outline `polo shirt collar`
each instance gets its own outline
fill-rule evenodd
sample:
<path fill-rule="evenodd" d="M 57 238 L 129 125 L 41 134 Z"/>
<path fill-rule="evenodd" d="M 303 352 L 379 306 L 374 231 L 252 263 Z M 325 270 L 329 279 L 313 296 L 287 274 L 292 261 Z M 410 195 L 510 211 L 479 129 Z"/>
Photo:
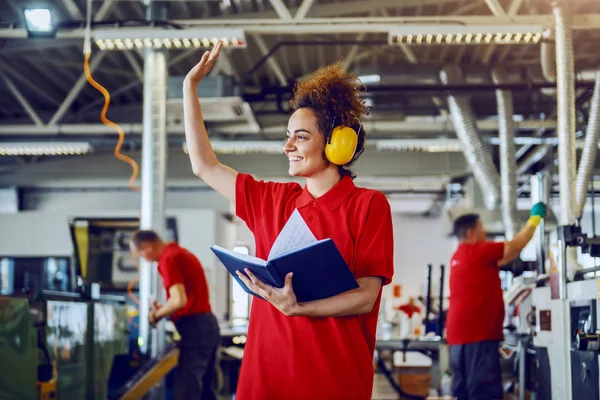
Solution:
<path fill-rule="evenodd" d="M 163 249 L 163 251 L 159 257 L 159 263 L 162 262 L 167 255 L 171 249 L 177 247 L 177 243 L 175 242 L 168 242 Z"/>
<path fill-rule="evenodd" d="M 322 196 L 315 198 L 312 196 L 305 185 L 302 192 L 296 201 L 296 207 L 299 208 L 306 206 L 312 202 L 315 202 L 328 208 L 333 209 L 337 208 L 343 201 L 347 199 L 352 192 L 356 188 L 351 177 L 345 175 L 338 183 Z"/>

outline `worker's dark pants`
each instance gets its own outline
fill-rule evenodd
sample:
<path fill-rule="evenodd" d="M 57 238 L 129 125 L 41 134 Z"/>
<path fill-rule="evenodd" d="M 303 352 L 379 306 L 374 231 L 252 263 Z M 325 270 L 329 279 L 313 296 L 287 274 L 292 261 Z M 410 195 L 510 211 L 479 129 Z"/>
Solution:
<path fill-rule="evenodd" d="M 487 341 L 481 342 L 450 346 L 450 358 L 452 370 L 453 386 L 453 396 L 460 400 L 494 400 L 503 398 L 502 379 L 498 341 Z"/>
<path fill-rule="evenodd" d="M 176 374 L 174 397 L 177 400 L 199 399 L 206 400 L 212 400 L 217 399 L 214 390 L 214 378 L 217 359 L 217 353 L 220 347 L 220 332 L 218 323 L 215 316 L 211 313 L 204 313 L 179 317 L 175 324 L 181 337 L 179 359 Z"/>

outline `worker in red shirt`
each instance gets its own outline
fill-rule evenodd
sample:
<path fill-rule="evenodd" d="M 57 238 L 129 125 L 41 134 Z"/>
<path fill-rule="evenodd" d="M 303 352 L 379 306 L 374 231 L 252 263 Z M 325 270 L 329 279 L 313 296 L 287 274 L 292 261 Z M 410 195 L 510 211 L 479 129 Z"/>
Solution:
<path fill-rule="evenodd" d="M 450 269 L 450 298 L 446 331 L 453 377 L 453 395 L 460 400 L 494 400 L 503 398 L 502 379 L 499 350 L 499 345 L 503 338 L 504 304 L 498 268 L 507 264 L 519 256 L 524 247 L 529 243 L 541 219 L 545 216 L 546 206 L 542 203 L 538 203 L 533 206 L 530 217 L 525 227 L 511 240 L 503 242 L 492 242 L 487 240 L 487 233 L 478 214 L 469 214 L 459 217 L 454 224 L 454 234 L 459 238 L 459 244 L 451 260 Z"/>
<path fill-rule="evenodd" d="M 339 64 L 324 68 L 297 85 L 291 105 L 294 111 L 288 122 L 283 149 L 288 162 L 288 174 L 306 179 L 306 184 L 266 182 L 254 179 L 251 175 L 240 173 L 220 163 L 212 149 L 202 117 L 197 90 L 197 86 L 217 59 L 223 43 L 218 43 L 188 74 L 184 82 L 184 109 L 186 138 L 193 171 L 210 186 L 235 204 L 237 216 L 244 220 L 254 234 L 256 245 L 256 256 L 266 259 L 275 240 L 293 212 L 298 211 L 317 239 L 332 238 L 357 280 L 359 288 L 330 298 L 298 304 L 292 287 L 293 275 L 286 276 L 284 288 L 274 288 L 260 281 L 249 271 L 239 276 L 249 288 L 263 298 L 253 298 L 247 339 L 236 396 L 236 400 L 371 400 L 374 374 L 373 357 L 376 339 L 376 326 L 382 286 L 390 282 L 393 274 L 393 233 L 390 206 L 382 192 L 356 187 L 349 166 L 361 153 L 364 147 L 365 133 L 360 121 L 367 110 L 359 96 L 360 83 Z"/>
<path fill-rule="evenodd" d="M 150 262 L 158 262 L 158 270 L 162 278 L 167 297 L 166 304 L 160 305 L 154 302 L 148 316 L 149 323 L 153 326 L 163 318 L 169 317 L 176 327 L 181 339 L 178 345 L 180 349 L 175 383 L 174 398 L 178 400 L 197 398 L 204 400 L 216 400 L 213 384 L 213 378 L 216 365 L 217 353 L 220 346 L 220 333 L 218 321 L 211 311 L 208 286 L 203 267 L 195 255 L 173 242 L 169 243 L 164 242 L 155 231 L 142 230 L 134 233 L 130 245 L 135 254 Z"/>

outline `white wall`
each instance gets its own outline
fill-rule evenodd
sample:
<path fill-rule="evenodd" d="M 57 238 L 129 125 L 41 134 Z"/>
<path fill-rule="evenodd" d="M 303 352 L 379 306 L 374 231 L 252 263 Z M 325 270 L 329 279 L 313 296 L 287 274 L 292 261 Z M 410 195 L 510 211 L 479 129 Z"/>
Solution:
<path fill-rule="evenodd" d="M 439 292 L 440 264 L 446 265 L 444 288 L 445 296 L 448 296 L 448 267 L 450 259 L 455 248 L 455 240 L 449 236 L 452 230 L 451 222 L 446 215 L 440 217 L 430 218 L 413 215 L 396 214 L 393 216 L 395 252 L 394 260 L 395 264 L 395 269 L 393 281 L 402 285 L 402 301 L 411 296 L 425 295 L 425 271 L 428 264 L 433 264 L 432 278 L 432 294 L 437 296 Z M 387 296 L 391 294 L 386 291 Z"/>
<path fill-rule="evenodd" d="M 22 209 L 29 210 L 53 212 L 59 210 L 76 210 L 80 213 L 89 210 L 139 210 L 141 203 L 141 193 L 128 190 L 102 189 L 83 189 L 83 191 L 52 189 L 35 189 L 27 190 L 23 200 Z M 231 204 L 222 196 L 211 189 L 196 188 L 188 191 L 167 191 L 165 199 L 165 205 L 168 210 L 181 209 L 210 209 L 219 212 L 228 212 Z"/>

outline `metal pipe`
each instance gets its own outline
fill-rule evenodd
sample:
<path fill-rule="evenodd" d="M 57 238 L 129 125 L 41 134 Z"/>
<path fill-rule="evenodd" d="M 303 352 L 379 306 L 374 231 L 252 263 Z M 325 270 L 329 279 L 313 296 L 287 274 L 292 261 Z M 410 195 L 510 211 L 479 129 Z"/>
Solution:
<path fill-rule="evenodd" d="M 433 267 L 432 264 L 428 264 L 425 270 L 426 274 L 425 273 L 426 295 L 426 309 L 424 319 L 424 326 L 425 326 L 423 334 L 424 336 L 427 332 L 429 321 L 429 316 L 431 312 L 431 301 L 432 293 L 431 295 L 432 284 L 431 280 L 432 276 L 432 271 Z"/>
<path fill-rule="evenodd" d="M 518 232 L 517 197 L 516 167 L 515 152 L 514 134 L 513 113 L 514 115 L 512 92 L 503 90 L 496 90 L 496 99 L 497 103 L 499 124 L 500 156 L 500 167 L 502 212 L 506 240 L 512 240 Z M 497 67 L 492 70 L 492 78 L 496 84 L 507 83 L 506 73 L 501 67 Z"/>
<path fill-rule="evenodd" d="M 436 84 L 376 84 L 368 85 L 366 92 L 434 92 L 438 93 L 459 92 L 473 93 L 474 92 L 488 92 L 497 90 L 522 91 L 528 92 L 545 88 L 552 88 L 556 86 L 548 82 L 517 82 L 507 83 L 499 85 L 490 83 L 472 83 L 464 82 L 462 83 Z M 244 99 L 249 102 L 264 101 L 268 96 L 272 96 L 284 94 L 289 95 L 293 94 L 293 84 L 286 86 L 263 86 L 260 92 L 244 94 Z M 578 81 L 574 83 L 577 88 L 588 88 L 594 86 L 594 82 L 588 81 Z"/>
<path fill-rule="evenodd" d="M 564 240 L 560 239 L 559 238 L 558 243 L 559 250 L 558 248 L 559 255 L 558 270 L 559 279 L 558 288 L 559 299 L 563 300 L 567 299 L 567 280 L 566 276 L 567 268 L 567 255 L 566 253 L 567 247 L 565 244 Z"/>
<path fill-rule="evenodd" d="M 533 150 L 524 157 L 519 163 L 516 169 L 517 174 L 521 175 L 525 173 L 535 164 L 541 160 L 551 151 L 553 146 L 549 144 L 541 144 Z"/>
<path fill-rule="evenodd" d="M 1 124 L 0 137 L 4 137 L 12 135 L 18 136 L 31 135 L 80 135 L 111 134 L 115 131 L 101 123 L 94 124 L 59 124 L 52 126 L 39 126 L 32 124 Z M 448 123 L 442 120 L 433 120 L 426 118 L 414 118 L 409 121 L 397 120 L 380 120 L 364 121 L 363 126 L 371 135 L 380 132 L 406 133 L 427 132 L 448 132 Z M 541 121 L 537 120 L 526 120 L 518 123 L 519 129 L 536 129 L 539 125 L 552 129 L 556 127 L 556 120 Z M 497 121 L 485 120 L 480 120 L 475 122 L 480 131 L 496 131 L 499 125 Z M 126 134 L 141 134 L 144 126 L 140 123 L 122 123 L 121 126 Z M 272 120 L 261 132 L 268 134 L 279 134 L 281 129 L 281 123 L 277 120 Z M 185 132 L 183 124 L 173 124 L 168 126 L 168 135 L 181 135 Z M 535 139 L 535 143 L 542 143 L 546 140 L 551 141 L 557 141 L 557 139 L 541 138 L 530 138 Z M 515 141 L 523 141 L 530 140 L 526 137 L 517 137 Z M 220 126 L 222 131 L 227 131 L 227 126 Z M 232 123 L 232 126 L 239 125 L 239 123 Z"/>
<path fill-rule="evenodd" d="M 526 369 L 527 365 L 526 361 L 527 357 L 527 347 L 526 342 L 527 338 L 519 337 L 518 340 L 519 369 L 519 400 L 525 400 L 526 394 Z"/>
<path fill-rule="evenodd" d="M 485 149 L 477 131 L 474 115 L 470 104 L 467 98 L 457 96 L 450 94 L 447 98 L 451 118 L 457 135 L 462 144 L 464 155 L 485 197 L 486 208 L 491 209 L 495 209 L 500 201 L 499 186 L 499 175 L 489 153 Z M 462 73 L 458 66 L 452 65 L 447 65 L 442 70 L 440 75 L 441 79 L 444 84 L 452 84 L 464 81 Z"/>
<path fill-rule="evenodd" d="M 445 275 L 445 266 L 443 263 L 440 267 L 440 282 L 439 299 L 440 297 L 439 306 L 438 332 L 436 333 L 440 336 L 443 336 L 444 330 L 444 297 Z"/>
<path fill-rule="evenodd" d="M 594 267 L 583 269 L 579 271 L 578 270 L 575 274 L 574 280 L 576 281 L 584 279 L 586 274 L 598 272 L 600 271 L 600 266 L 594 266 Z"/>
<path fill-rule="evenodd" d="M 536 174 L 531 176 L 530 183 L 530 193 L 531 203 L 534 204 L 538 202 L 543 202 L 547 205 L 549 200 L 548 181 L 548 177 L 550 174 L 543 172 L 539 172 Z M 545 260 L 548 249 L 545 246 L 545 240 L 546 236 L 545 234 L 544 219 L 542 219 L 533 240 L 535 244 L 537 256 L 537 269 L 538 275 L 545 275 Z"/>
<path fill-rule="evenodd" d="M 588 189 L 588 185 L 592 171 L 594 167 L 598 148 L 598 142 L 600 135 L 600 71 L 597 71 L 594 92 L 590 105 L 590 110 L 584 146 L 577 174 L 576 183 L 576 189 L 575 193 L 576 199 L 575 217 L 581 218 L 587 198 Z"/>

